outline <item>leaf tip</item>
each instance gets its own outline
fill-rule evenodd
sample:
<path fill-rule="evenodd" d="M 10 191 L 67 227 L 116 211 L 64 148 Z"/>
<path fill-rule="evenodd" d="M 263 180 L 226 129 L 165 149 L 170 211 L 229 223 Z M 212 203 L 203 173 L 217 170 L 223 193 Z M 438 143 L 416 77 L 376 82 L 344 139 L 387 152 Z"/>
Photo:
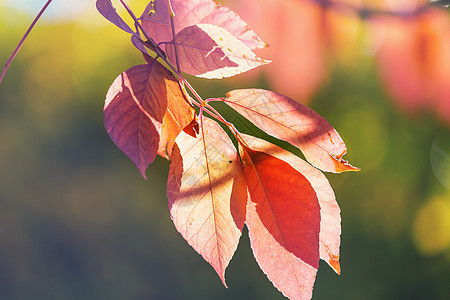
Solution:
<path fill-rule="evenodd" d="M 222 283 L 224 286 L 224 287 L 228 289 L 228 287 L 225 280 L 225 272 L 221 273 L 223 274 L 219 274 L 220 280 L 221 278 Z"/>
<path fill-rule="evenodd" d="M 263 65 L 268 64 L 272 62 L 272 60 L 261 58 L 257 56 L 256 57 L 255 59 Z"/>
<path fill-rule="evenodd" d="M 199 125 L 197 121 L 197 119 L 194 115 L 194 119 L 182 130 L 186 133 L 192 137 L 196 138 L 199 133 Z"/>
<path fill-rule="evenodd" d="M 339 256 L 337 255 L 331 255 L 331 257 L 328 262 L 330 266 L 334 269 L 335 272 L 339 275 L 341 274 L 341 270 L 339 262 Z"/>
<path fill-rule="evenodd" d="M 138 168 L 140 169 L 139 170 L 144 179 L 147 180 L 147 177 L 145 173 L 145 169 Z"/>
<path fill-rule="evenodd" d="M 338 157 L 335 156 L 331 154 L 330 155 L 334 163 L 335 168 L 334 168 L 336 173 L 340 173 L 350 171 L 360 171 L 361 169 L 357 167 L 355 167 L 350 164 L 346 160 L 342 159 L 342 155 Z"/>

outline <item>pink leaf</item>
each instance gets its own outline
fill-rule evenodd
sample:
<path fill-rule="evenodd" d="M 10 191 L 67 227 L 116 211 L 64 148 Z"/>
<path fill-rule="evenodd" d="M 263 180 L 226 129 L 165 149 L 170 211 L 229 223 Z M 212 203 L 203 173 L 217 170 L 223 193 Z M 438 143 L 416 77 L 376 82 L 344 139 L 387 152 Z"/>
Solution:
<path fill-rule="evenodd" d="M 259 89 L 232 90 L 223 101 L 232 107 L 258 127 L 270 135 L 286 141 L 299 148 L 303 153 L 308 161 L 315 166 L 323 170 L 337 173 L 345 171 L 354 171 L 359 169 L 352 166 L 342 159 L 347 150 L 344 143 L 339 135 L 327 121 L 313 110 L 283 95 L 270 91 Z"/>
<path fill-rule="evenodd" d="M 144 54 L 149 55 L 143 43 L 138 36 L 128 25 L 119 15 L 116 11 L 111 2 L 111 0 L 97 0 L 96 3 L 97 10 L 108 20 L 114 24 L 121 29 L 128 33 L 132 34 L 131 39 L 134 46 Z"/>
<path fill-rule="evenodd" d="M 305 177 L 309 181 L 317 196 L 320 207 L 320 219 L 319 248 L 320 258 L 324 260 L 340 275 L 339 256 L 340 236 L 341 232 L 340 217 L 340 209 L 335 199 L 334 193 L 326 177 L 318 170 L 300 158 L 285 150 L 264 140 L 247 135 L 243 135 L 246 142 L 250 145 L 253 150 L 264 152 L 286 162 Z"/>
<path fill-rule="evenodd" d="M 243 158 L 244 166 L 244 172 L 250 196 L 247 206 L 246 223 L 248 227 L 251 244 L 257 262 L 272 283 L 286 296 L 291 299 L 310 299 L 319 263 L 319 248 L 320 208 L 316 194 L 308 179 L 286 162 L 266 153 L 244 148 Z"/>
<path fill-rule="evenodd" d="M 168 189 L 169 207 L 172 219 L 177 229 L 191 246 L 210 263 L 225 284 L 225 270 L 237 247 L 240 235 L 244 224 L 246 196 L 245 182 L 236 149 L 227 135 L 217 123 L 200 115 L 200 132 L 196 139 L 184 133 L 179 135 L 172 153 L 168 181 Z"/>
<path fill-rule="evenodd" d="M 153 162 L 159 148 L 161 127 L 165 128 L 161 148 L 169 144 L 171 139 L 175 139 L 177 132 L 179 132 L 193 120 L 193 109 L 187 104 L 184 92 L 174 76 L 157 61 L 149 64 L 134 66 L 117 77 L 109 89 L 106 97 L 104 109 L 104 119 L 106 129 L 114 143 L 135 163 L 144 178 L 146 178 L 145 171 L 149 164 Z"/>
<path fill-rule="evenodd" d="M 186 28 L 180 31 L 176 36 L 180 67 L 182 71 L 199 77 L 220 79 L 220 78 L 233 76 L 268 63 L 269 62 L 258 57 L 241 41 L 237 39 L 224 29 L 215 25 L 205 24 L 198 24 Z M 166 53 L 171 61 L 175 63 L 175 52 L 172 44 L 166 45 Z"/>
<path fill-rule="evenodd" d="M 121 29 L 131 34 L 134 34 L 134 32 L 117 13 L 111 2 L 111 0 L 97 0 L 96 3 L 97 10 L 108 20 L 114 24 Z"/>
<path fill-rule="evenodd" d="M 175 33 L 177 33 L 186 27 L 201 23 L 217 25 L 227 30 L 251 49 L 262 48 L 267 45 L 248 26 L 236 13 L 212 0 L 173 0 L 171 1 L 175 16 Z M 165 42 L 171 42 L 172 36 L 169 13 L 167 7 L 166 0 L 156 0 L 150 2 L 141 17 L 143 27 L 156 43 Z"/>

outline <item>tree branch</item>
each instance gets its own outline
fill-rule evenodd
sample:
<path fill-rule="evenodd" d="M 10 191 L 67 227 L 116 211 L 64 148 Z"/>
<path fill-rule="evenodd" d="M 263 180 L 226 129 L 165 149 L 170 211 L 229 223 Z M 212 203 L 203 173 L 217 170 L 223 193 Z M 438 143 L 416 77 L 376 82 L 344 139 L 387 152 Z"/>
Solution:
<path fill-rule="evenodd" d="M 0 85 L 6 73 L 12 62 L 18 53 L 25 41 L 31 31 L 44 12 L 52 1 L 53 0 L 48 0 L 41 10 L 35 18 L 22 38 L 11 56 L 6 63 L 1 73 L 0 78 Z"/>

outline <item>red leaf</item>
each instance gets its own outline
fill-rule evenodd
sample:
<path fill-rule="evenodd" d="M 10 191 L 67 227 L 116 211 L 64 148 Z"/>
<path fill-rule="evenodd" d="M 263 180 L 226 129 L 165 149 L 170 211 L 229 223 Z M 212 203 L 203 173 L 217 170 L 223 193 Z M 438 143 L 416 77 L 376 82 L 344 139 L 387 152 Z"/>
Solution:
<path fill-rule="evenodd" d="M 157 61 L 150 64 L 134 66 L 117 77 L 109 89 L 105 99 L 104 115 L 105 127 L 114 143 L 135 163 L 144 178 L 146 178 L 145 171 L 149 164 L 153 162 L 159 148 L 160 141 L 161 127 L 164 128 L 161 142 L 163 147 L 175 138 L 176 134 L 193 120 L 193 109 L 187 104 L 185 96 L 174 76 Z"/>
<path fill-rule="evenodd" d="M 234 37 L 224 29 L 215 25 L 205 24 L 198 24 L 183 29 L 176 35 L 178 54 L 180 66 L 182 71 L 199 77 L 220 79 L 224 77 L 230 77 L 268 63 L 269 62 L 258 57 L 241 41 Z M 166 45 L 166 53 L 171 61 L 175 63 L 175 53 L 173 44 Z"/>
<path fill-rule="evenodd" d="M 264 140 L 243 134 L 246 142 L 250 145 L 252 149 L 260 152 L 264 152 L 286 162 L 305 177 L 309 181 L 317 196 L 320 207 L 320 227 L 319 240 L 320 246 L 319 248 L 320 258 L 324 260 L 340 275 L 339 256 L 339 252 L 341 228 L 340 223 L 340 210 L 333 191 L 326 177 L 318 170 L 300 158 L 289 152 Z"/>
<path fill-rule="evenodd" d="M 117 13 L 111 2 L 111 0 L 97 0 L 96 3 L 97 10 L 108 20 L 114 24 L 121 29 L 131 34 L 134 34 L 134 32 Z"/>
<path fill-rule="evenodd" d="M 227 135 L 217 123 L 201 116 L 200 121 L 200 132 L 196 139 L 182 132 L 178 137 L 172 154 L 168 182 L 168 189 L 169 207 L 172 219 L 177 229 L 191 246 L 206 260 L 210 263 L 225 284 L 225 270 L 237 247 L 243 226 L 245 215 L 246 191 L 245 183 L 236 149 Z"/>
<path fill-rule="evenodd" d="M 310 299 L 319 262 L 320 206 L 315 192 L 309 181 L 305 177 L 286 162 L 266 153 L 245 148 L 243 156 L 245 176 L 251 201 L 248 201 L 246 218 L 252 249 L 260 267 L 272 282 L 283 294 L 291 299 Z"/>
<path fill-rule="evenodd" d="M 171 2 L 175 15 L 175 33 L 177 33 L 186 27 L 201 23 L 216 25 L 222 27 L 228 31 L 234 36 L 243 42 L 251 49 L 262 48 L 266 45 L 246 23 L 235 13 L 228 8 L 220 5 L 212 0 L 172 0 Z M 156 0 L 150 2 L 141 16 L 142 24 L 147 33 L 153 38 L 156 43 L 165 42 L 170 42 L 172 39 L 172 34 L 170 22 L 170 18 L 166 2 L 165 0 Z"/>
<path fill-rule="evenodd" d="M 354 171 L 359 169 L 352 166 L 342 159 L 347 150 L 344 143 L 339 135 L 327 121 L 313 110 L 283 95 L 270 91 L 259 89 L 245 89 L 243 90 L 235 90 L 228 93 L 227 98 L 222 100 L 232 107 L 258 127 L 270 135 L 286 141 L 299 148 L 303 153 L 309 162 L 322 170 L 339 173 L 345 171 Z"/>

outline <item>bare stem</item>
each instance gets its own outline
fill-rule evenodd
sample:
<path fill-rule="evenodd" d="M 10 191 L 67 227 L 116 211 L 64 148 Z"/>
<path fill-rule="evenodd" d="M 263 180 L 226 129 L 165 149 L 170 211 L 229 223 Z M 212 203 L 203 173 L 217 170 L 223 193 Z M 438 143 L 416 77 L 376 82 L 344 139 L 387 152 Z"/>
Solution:
<path fill-rule="evenodd" d="M 0 76 L 0 85 L 6 73 L 12 62 L 18 53 L 25 41 L 31 31 L 44 12 L 52 1 L 53 0 L 48 0 L 33 21 L 22 38 L 11 56 L 6 63 L 4 67 Z"/>
<path fill-rule="evenodd" d="M 205 111 L 207 112 L 218 120 L 226 125 L 230 130 L 233 135 L 241 145 L 245 147 L 250 148 L 246 142 L 245 142 L 240 134 L 240 133 L 235 127 L 233 124 L 227 121 L 221 116 L 219 112 L 218 112 L 211 106 L 205 101 L 203 106 Z"/>

